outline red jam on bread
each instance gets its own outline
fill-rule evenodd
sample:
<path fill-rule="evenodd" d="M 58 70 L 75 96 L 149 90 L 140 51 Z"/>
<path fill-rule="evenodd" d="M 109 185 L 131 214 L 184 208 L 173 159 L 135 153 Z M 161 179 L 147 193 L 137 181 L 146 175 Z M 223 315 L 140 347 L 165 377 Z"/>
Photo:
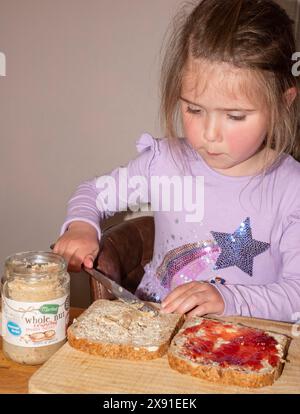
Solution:
<path fill-rule="evenodd" d="M 262 331 L 246 327 L 238 327 L 229 323 L 221 324 L 212 320 L 204 319 L 201 323 L 186 329 L 182 332 L 186 337 L 184 348 L 184 354 L 192 360 L 197 360 L 199 357 L 205 363 L 209 363 L 214 362 L 225 368 L 229 366 L 236 366 L 250 370 L 257 371 L 263 368 L 262 360 L 268 361 L 271 366 L 275 367 L 278 363 L 279 358 L 276 346 L 278 342 L 272 337 Z"/>

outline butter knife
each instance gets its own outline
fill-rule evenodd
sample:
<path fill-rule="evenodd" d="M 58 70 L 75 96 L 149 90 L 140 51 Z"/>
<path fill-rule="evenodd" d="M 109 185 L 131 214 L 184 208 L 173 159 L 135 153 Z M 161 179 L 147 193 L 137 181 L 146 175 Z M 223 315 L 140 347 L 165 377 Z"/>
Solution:
<path fill-rule="evenodd" d="M 137 308 L 142 311 L 148 311 L 154 312 L 155 316 L 159 315 L 159 311 L 153 306 L 143 301 L 120 285 L 108 277 L 102 272 L 99 271 L 99 270 L 83 267 L 83 270 L 93 277 L 99 282 L 112 294 L 117 298 L 121 300 L 126 303 L 133 304 L 137 304 L 142 307 Z"/>

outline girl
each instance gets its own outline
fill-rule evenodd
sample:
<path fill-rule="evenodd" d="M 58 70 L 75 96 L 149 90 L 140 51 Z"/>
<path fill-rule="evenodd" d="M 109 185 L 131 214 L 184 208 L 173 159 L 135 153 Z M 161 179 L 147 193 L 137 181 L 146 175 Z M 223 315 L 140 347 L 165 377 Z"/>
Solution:
<path fill-rule="evenodd" d="M 107 175 L 81 184 L 69 202 L 68 213 L 54 250 L 68 261 L 70 270 L 79 271 L 81 264 L 91 268 L 98 251 L 101 234 L 99 223 L 114 212 L 131 206 L 135 208 L 133 183 L 142 182 L 147 184 L 146 190 L 139 193 L 139 203 L 151 202 L 154 214 L 156 236 L 152 261 L 145 267 L 145 273 L 136 293 L 144 299 L 161 302 L 163 311 L 185 313 L 190 316 L 211 314 L 248 316 L 287 321 L 292 321 L 300 307 L 300 165 L 293 157 L 298 157 L 299 135 L 297 135 L 299 106 L 298 79 L 293 74 L 295 43 L 292 32 L 292 22 L 282 8 L 271 0 L 202 0 L 186 18 L 177 20 L 167 48 L 162 68 L 162 113 L 165 124 L 166 138 L 156 139 L 145 133 L 137 142 L 138 156 L 124 168 L 116 168 Z M 123 194 L 107 206 L 102 182 L 107 177 L 111 193 L 115 189 Z M 163 183 L 164 191 L 158 191 Z"/>

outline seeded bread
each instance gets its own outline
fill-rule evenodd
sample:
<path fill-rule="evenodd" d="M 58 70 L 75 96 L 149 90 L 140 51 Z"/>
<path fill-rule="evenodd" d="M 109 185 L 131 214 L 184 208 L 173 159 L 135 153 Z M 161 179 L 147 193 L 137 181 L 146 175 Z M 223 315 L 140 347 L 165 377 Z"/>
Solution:
<path fill-rule="evenodd" d="M 241 324 L 230 323 L 208 318 L 195 317 L 187 320 L 172 341 L 168 353 L 168 359 L 170 367 L 182 373 L 190 375 L 216 383 L 228 385 L 235 385 L 243 387 L 261 387 L 273 384 L 282 372 L 288 347 L 291 339 L 284 335 L 268 331 L 247 327 Z"/>
<path fill-rule="evenodd" d="M 83 314 L 78 317 L 68 329 L 67 333 L 69 344 L 73 347 L 84 352 L 108 358 L 116 358 L 136 360 L 145 360 L 159 358 L 167 352 L 171 339 L 183 323 L 183 316 L 176 314 L 159 314 L 156 316 L 154 312 L 149 312 L 141 311 L 136 307 L 117 300 L 112 301 L 101 299 L 94 302 Z"/>

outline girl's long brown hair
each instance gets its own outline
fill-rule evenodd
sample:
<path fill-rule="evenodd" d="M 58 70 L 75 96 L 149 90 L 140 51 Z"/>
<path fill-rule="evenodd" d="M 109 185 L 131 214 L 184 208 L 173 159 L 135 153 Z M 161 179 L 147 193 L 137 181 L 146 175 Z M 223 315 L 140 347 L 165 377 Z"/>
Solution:
<path fill-rule="evenodd" d="M 265 142 L 266 147 L 276 150 L 277 160 L 282 153 L 289 153 L 300 161 L 299 115 L 300 103 L 299 93 L 294 101 L 289 106 L 283 94 L 290 88 L 295 86 L 299 92 L 299 78 L 293 75 L 292 68 L 295 63 L 292 56 L 296 51 L 295 41 L 293 33 L 293 21 L 288 16 L 284 9 L 272 0 L 201 0 L 191 12 L 186 12 L 192 4 L 185 4 L 176 17 L 173 22 L 172 32 L 167 43 L 165 54 L 162 64 L 161 83 L 161 119 L 165 135 L 169 138 L 178 138 L 179 100 L 181 94 L 182 80 L 188 60 L 200 61 L 204 59 L 214 63 L 227 62 L 238 68 L 248 69 L 253 76 L 261 95 L 261 99 L 269 110 L 269 128 Z"/>

